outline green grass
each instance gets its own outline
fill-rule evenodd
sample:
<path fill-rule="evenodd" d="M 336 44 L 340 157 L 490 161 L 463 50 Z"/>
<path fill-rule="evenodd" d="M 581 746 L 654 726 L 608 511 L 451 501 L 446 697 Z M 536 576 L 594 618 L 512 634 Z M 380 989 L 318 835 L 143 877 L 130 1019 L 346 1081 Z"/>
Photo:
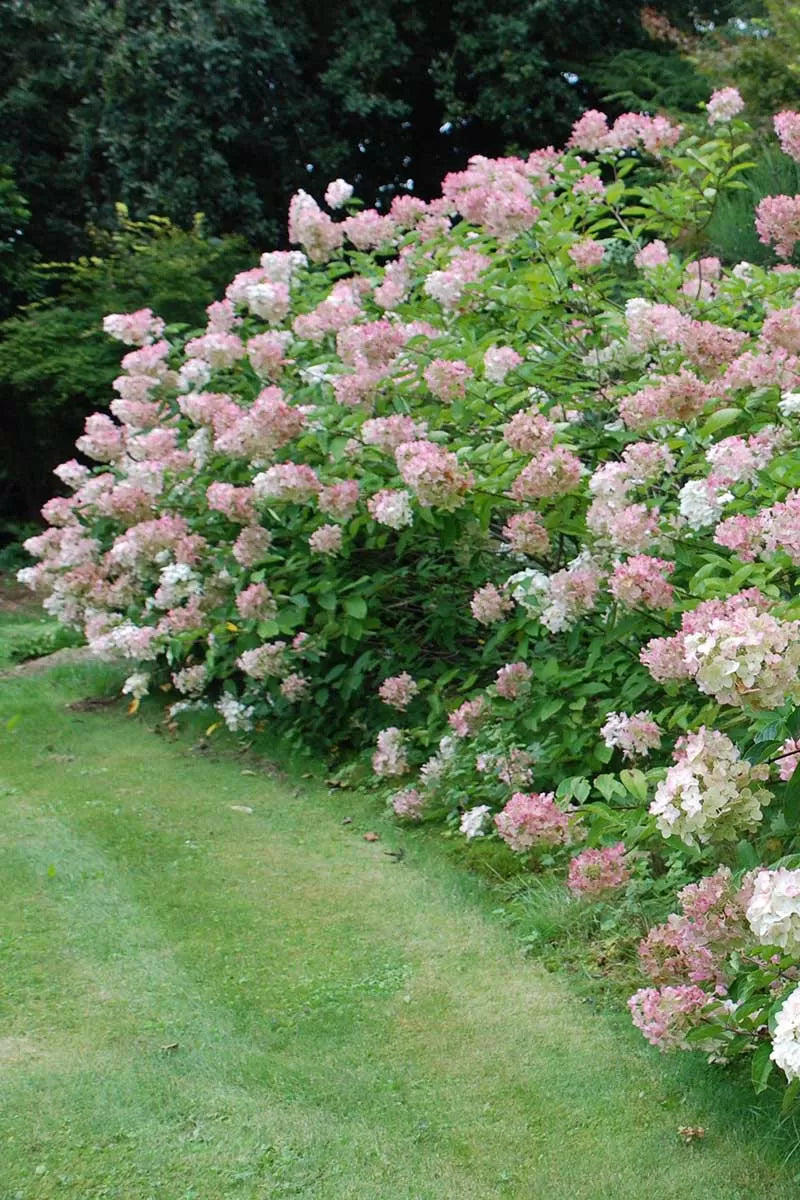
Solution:
<path fill-rule="evenodd" d="M 25 589 L 11 582 L 9 578 L 0 574 L 0 670 L 25 660 L 49 654 L 59 649 L 80 645 L 83 639 L 77 632 L 66 628 L 53 619 L 44 616 L 39 601 Z"/>
<path fill-rule="evenodd" d="M 640 1199 L 675 1195 L 684 1200 L 781 1200 L 798 1194 L 785 1131 L 775 1130 L 773 1097 L 757 1112 L 747 1089 L 687 1056 L 661 1057 L 624 1023 L 594 1012 L 561 981 L 523 958 L 512 933 L 491 910 L 497 896 L 446 857 L 436 838 L 377 817 L 374 799 L 329 791 L 295 765 L 290 774 L 221 738 L 218 751 L 185 736 L 173 743 L 157 733 L 155 704 L 128 718 L 123 706 L 71 710 L 65 705 L 114 682 L 101 667 L 65 667 L 43 676 L 0 682 L 0 888 L 4 913 L 0 946 L 0 1199 L 67 1197 L 83 1200 L 262 1200 L 285 1197 L 331 1200 Z M 676 1129 L 689 1124 L 707 1127 L 704 1141 L 683 1146 Z M 404 849 L 401 863 L 384 853 Z"/>

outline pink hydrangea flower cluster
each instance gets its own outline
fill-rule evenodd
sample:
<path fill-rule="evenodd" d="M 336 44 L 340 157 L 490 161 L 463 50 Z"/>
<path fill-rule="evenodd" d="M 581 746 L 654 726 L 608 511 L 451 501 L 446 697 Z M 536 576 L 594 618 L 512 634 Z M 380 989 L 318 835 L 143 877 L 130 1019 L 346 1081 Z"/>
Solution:
<path fill-rule="evenodd" d="M 660 748 L 662 731 L 649 711 L 643 711 L 631 716 L 624 713 L 610 712 L 600 732 L 607 747 L 620 749 L 626 758 L 649 755 L 651 750 Z"/>
<path fill-rule="evenodd" d="M 560 444 L 551 448 L 541 449 L 521 471 L 514 481 L 508 494 L 512 499 L 522 502 L 534 499 L 552 498 L 568 494 L 579 486 L 583 471 L 581 460 L 571 451 Z M 505 427 L 504 436 L 507 441 L 509 425 Z"/>
<path fill-rule="evenodd" d="M 470 609 L 474 618 L 482 624 L 489 625 L 504 619 L 513 608 L 511 599 L 499 592 L 494 584 L 489 583 L 475 592 L 470 603 Z"/>
<path fill-rule="evenodd" d="M 407 750 L 403 731 L 396 727 L 390 727 L 379 732 L 377 736 L 377 748 L 372 757 L 372 770 L 378 777 L 388 777 L 406 774 L 408 770 Z"/>
<path fill-rule="evenodd" d="M 449 512 L 460 506 L 473 481 L 471 474 L 462 468 L 455 454 L 430 441 L 417 440 L 401 444 L 395 451 L 395 457 L 401 477 L 423 507 L 435 507 Z"/>
<path fill-rule="evenodd" d="M 405 711 L 413 699 L 419 692 L 419 686 L 408 672 L 402 672 L 401 674 L 387 678 L 379 687 L 378 694 L 385 703 L 401 711 Z"/>
<path fill-rule="evenodd" d="M 531 510 L 511 516 L 503 527 L 502 536 L 507 547 L 514 553 L 536 557 L 546 554 L 550 545 L 549 535 L 542 523 L 542 518 L 537 512 Z"/>
<path fill-rule="evenodd" d="M 702 1020 L 702 1011 L 709 1002 L 710 996 L 697 985 L 667 986 L 663 987 L 639 989 L 629 1000 L 628 1005 L 634 1025 L 650 1043 L 662 1051 L 673 1049 L 689 1049 L 686 1034 L 699 1026 Z"/>
<path fill-rule="evenodd" d="M 640 147 L 650 154 L 657 155 L 676 144 L 680 136 L 681 127 L 670 123 L 666 118 L 659 116 L 653 117 L 638 113 L 626 113 L 617 118 L 612 128 L 609 128 L 606 115 L 598 110 L 587 110 L 574 125 L 568 145 L 576 149 L 594 152 Z"/>
<path fill-rule="evenodd" d="M 658 423 L 684 423 L 701 414 L 713 393 L 711 387 L 685 368 L 681 368 L 677 374 L 665 377 L 632 394 L 622 397 L 619 403 L 619 414 L 627 427 L 637 430 Z"/>
<path fill-rule="evenodd" d="M 800 163 L 800 113 L 792 110 L 784 110 L 774 116 L 773 121 L 775 131 L 780 141 L 782 150 Z"/>
<path fill-rule="evenodd" d="M 511 347 L 490 346 L 485 352 L 483 357 L 484 371 L 484 376 L 489 382 L 499 386 L 505 383 L 507 375 L 523 362 L 522 356 Z"/>
<path fill-rule="evenodd" d="M 519 453 L 536 454 L 551 445 L 555 430 L 553 424 L 534 407 L 516 413 L 502 429 L 503 440 Z"/>
<path fill-rule="evenodd" d="M 442 194 L 465 221 L 485 227 L 487 231 L 501 238 L 513 237 L 534 225 L 539 215 L 539 209 L 533 202 L 536 183 L 542 181 L 542 165 L 533 155 L 527 162 L 511 157 L 493 160 L 481 155 L 471 157 L 466 171 L 447 174 L 442 185 Z"/>
<path fill-rule="evenodd" d="M 783 194 L 764 197 L 757 205 L 755 222 L 760 241 L 766 245 L 774 245 L 775 252 L 779 258 L 790 259 L 800 238 L 800 195 L 792 197 Z"/>
<path fill-rule="evenodd" d="M 288 234 L 290 243 L 300 244 L 312 262 L 325 263 L 341 248 L 344 236 L 342 227 L 334 223 L 328 215 L 322 212 L 314 199 L 301 189 L 293 197 L 290 203 Z"/>
<path fill-rule="evenodd" d="M 534 570 L 523 571 L 511 577 L 507 582 L 514 600 L 552 632 L 557 633 L 569 628 L 583 615 L 594 608 L 600 587 L 601 575 L 597 565 L 589 558 L 581 556 L 564 569 L 550 575 Z"/>
<path fill-rule="evenodd" d="M 251 584 L 236 596 L 236 607 L 240 616 L 246 619 L 258 621 L 270 620 L 277 615 L 277 604 L 273 595 L 264 582 L 257 582 Z"/>
<path fill-rule="evenodd" d="M 800 870 L 781 867 L 774 869 L 761 869 L 755 877 L 752 894 L 746 909 L 747 920 L 750 928 L 760 944 L 777 947 L 794 956 L 800 955 Z"/>
<path fill-rule="evenodd" d="M 154 314 L 150 308 L 144 308 L 131 313 L 107 315 L 103 320 L 103 330 L 116 339 L 128 345 L 141 346 L 156 342 L 163 337 L 165 322 Z"/>
<path fill-rule="evenodd" d="M 759 511 L 754 517 L 741 514 L 723 520 L 715 529 L 714 539 L 717 543 L 735 551 L 744 561 L 749 561 L 760 555 L 767 555 L 779 552 L 787 554 L 794 565 L 800 565 L 800 491 L 789 492 L 784 501 Z"/>
<path fill-rule="evenodd" d="M 634 264 L 641 270 L 651 270 L 669 264 L 669 252 L 665 243 L 658 238 L 640 249 L 634 257 Z"/>
<path fill-rule="evenodd" d="M 781 746 L 777 763 L 778 775 L 781 781 L 785 782 L 790 779 L 800 764 L 800 741 L 792 738 L 787 738 Z"/>
<path fill-rule="evenodd" d="M 409 492 L 405 490 L 382 489 L 367 500 L 368 512 L 377 523 L 396 530 L 413 524 L 413 513 L 411 507 L 411 500 Z"/>
<path fill-rule="evenodd" d="M 755 589 L 749 589 L 722 601 L 706 601 L 682 616 L 680 632 L 670 638 L 651 638 L 639 656 L 656 680 L 694 678 L 701 691 L 712 695 L 721 703 L 767 709 L 778 707 L 789 697 L 797 697 L 800 686 L 797 677 L 800 666 L 800 622 L 780 620 L 769 613 L 770 602 Z"/>
<path fill-rule="evenodd" d="M 514 852 L 523 853 L 535 846 L 552 846 L 562 844 L 569 840 L 569 817 L 556 805 L 553 793 L 519 793 L 514 793 L 501 812 L 495 816 L 495 824 L 501 837 Z"/>
<path fill-rule="evenodd" d="M 421 819 L 425 803 L 425 795 L 418 790 L 413 788 L 407 788 L 393 794 L 391 798 L 391 804 L 394 814 L 408 820 L 416 821 Z"/>
<path fill-rule="evenodd" d="M 626 849 L 624 843 L 620 842 L 613 845 L 597 849 L 586 849 L 572 858 L 568 868 L 567 886 L 574 894 L 592 899 L 598 899 L 606 897 L 626 884 L 630 878 L 630 869 L 625 861 Z"/>
<path fill-rule="evenodd" d="M 477 281 L 481 275 L 491 264 L 491 259 L 475 250 L 460 250 L 452 256 L 449 267 L 443 270 L 434 270 L 427 277 L 424 284 L 424 291 L 441 305 L 445 312 L 452 311 L 459 307 L 464 299 L 467 287 Z"/>
<path fill-rule="evenodd" d="M 516 700 L 528 692 L 533 673 L 524 661 L 503 665 L 497 673 L 495 686 L 498 697 L 510 700 Z"/>
<path fill-rule="evenodd" d="M 652 928 L 638 948 L 640 964 L 644 972 L 655 985 L 681 985 L 688 984 L 709 985 L 720 994 L 725 994 L 731 975 L 727 962 L 728 954 L 748 941 L 750 934 L 745 911 L 752 897 L 752 879 L 740 885 L 735 882 L 729 868 L 723 866 L 697 883 L 686 886 L 678 894 L 679 912 L 671 914 L 666 923 Z"/>
<path fill-rule="evenodd" d="M 646 555 L 638 555 L 628 559 L 625 563 L 616 563 L 609 581 L 609 589 L 615 600 L 627 609 L 643 608 L 650 609 L 663 609 L 671 607 L 674 597 L 674 588 L 666 577 L 674 571 L 674 564 L 659 558 Z"/>
<path fill-rule="evenodd" d="M 707 119 L 709 124 L 729 123 L 731 119 L 744 109 L 744 102 L 740 93 L 735 87 L 728 87 L 714 91 L 706 106 Z"/>
<path fill-rule="evenodd" d="M 458 708 L 449 714 L 448 722 L 455 735 L 460 738 L 470 738 L 476 734 L 489 715 L 487 704 L 483 696 L 476 699 L 462 703 Z"/>
<path fill-rule="evenodd" d="M 573 262 L 583 271 L 599 265 L 603 260 L 605 251 L 603 244 L 591 238 L 585 238 L 575 243 L 568 248 L 568 253 Z"/>
<path fill-rule="evenodd" d="M 317 554 L 325 556 L 335 556 L 341 551 L 343 543 L 343 532 L 340 526 L 328 523 L 321 526 L 312 532 L 308 539 L 309 548 L 313 554 Z"/>
<path fill-rule="evenodd" d="M 423 375 L 430 392 L 445 404 L 465 397 L 468 382 L 474 377 L 474 372 L 464 361 L 436 359 L 425 368 Z"/>

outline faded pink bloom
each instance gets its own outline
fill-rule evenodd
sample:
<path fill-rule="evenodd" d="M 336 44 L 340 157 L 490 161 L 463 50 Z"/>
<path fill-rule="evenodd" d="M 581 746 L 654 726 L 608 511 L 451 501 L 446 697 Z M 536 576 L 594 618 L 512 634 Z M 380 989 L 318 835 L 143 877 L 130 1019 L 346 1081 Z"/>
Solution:
<path fill-rule="evenodd" d="M 326 189 L 324 197 L 327 205 L 333 209 L 343 208 L 352 197 L 354 191 L 353 186 L 341 178 L 337 178 L 329 183 Z"/>
<path fill-rule="evenodd" d="M 777 769 L 780 780 L 785 782 L 789 780 L 800 763 L 800 741 L 788 737 L 781 747 L 778 753 Z"/>
<path fill-rule="evenodd" d="M 651 988 L 640 989 L 629 999 L 628 1004 L 634 1024 L 651 1044 L 663 1051 L 671 1049 L 688 1049 L 686 1034 L 702 1022 L 702 1011 L 712 998 L 695 984 L 675 987 Z"/>
<path fill-rule="evenodd" d="M 247 675 L 251 678 L 260 681 L 266 678 L 283 678 L 287 675 L 286 643 L 280 640 L 270 643 L 266 643 L 260 646 L 242 653 L 236 661 L 236 665 Z"/>
<path fill-rule="evenodd" d="M 609 584 L 609 589 L 616 600 L 626 608 L 632 609 L 639 607 L 654 609 L 668 608 L 673 604 L 674 592 L 673 585 L 664 577 L 674 572 L 674 563 L 658 558 L 646 555 L 638 555 L 628 559 L 625 563 L 616 563 Z"/>
<path fill-rule="evenodd" d="M 462 468 L 455 454 L 430 441 L 418 440 L 402 444 L 395 450 L 395 458 L 401 477 L 423 507 L 436 507 L 449 512 L 463 504 L 464 495 L 471 485 L 473 476 Z"/>
<path fill-rule="evenodd" d="M 260 621 L 273 619 L 276 615 L 278 610 L 274 596 L 263 582 L 257 582 L 250 585 L 236 597 L 236 608 L 242 618 Z"/>
<path fill-rule="evenodd" d="M 233 545 L 232 552 L 233 556 L 240 565 L 247 568 L 262 562 L 268 552 L 272 542 L 271 534 L 261 526 L 246 526 L 239 535 Z"/>
<path fill-rule="evenodd" d="M 308 539 L 308 544 L 312 553 L 329 556 L 334 556 L 338 554 L 342 547 L 343 534 L 340 526 L 332 524 L 325 524 L 312 532 Z"/>
<path fill-rule="evenodd" d="M 761 242 L 767 245 L 774 245 L 777 257 L 788 260 L 792 255 L 796 244 L 800 238 L 800 195 L 792 197 L 781 194 L 766 197 L 760 201 L 756 207 L 755 225 Z"/>
<path fill-rule="evenodd" d="M 412 676 L 405 671 L 399 675 L 387 678 L 380 686 L 378 690 L 379 697 L 387 704 L 401 711 L 405 711 L 413 698 L 418 694 L 419 688 Z"/>
<path fill-rule="evenodd" d="M 334 223 L 319 207 L 310 195 L 300 189 L 292 198 L 289 209 L 289 221 L 288 230 L 289 242 L 301 244 L 312 261 L 320 263 L 327 262 L 342 245 L 343 237 L 342 227 Z"/>
<path fill-rule="evenodd" d="M 640 269 L 647 270 L 667 265 L 669 261 L 669 253 L 666 244 L 660 240 L 656 240 L 644 246 L 635 256 L 634 263 Z"/>
<path fill-rule="evenodd" d="M 372 757 L 372 767 L 375 774 L 381 777 L 386 777 L 405 774 L 408 769 L 408 764 L 403 731 L 396 727 L 390 727 L 379 732 L 377 736 L 377 748 Z"/>
<path fill-rule="evenodd" d="M 502 536 L 509 548 L 516 553 L 534 556 L 539 556 L 544 554 L 548 551 L 550 543 L 548 533 L 542 524 L 540 515 L 533 510 L 513 515 L 508 519 L 502 530 Z"/>
<path fill-rule="evenodd" d="M 598 265 L 602 262 L 605 253 L 603 244 L 589 237 L 572 245 L 568 250 L 568 254 L 580 269 L 585 270 Z"/>
<path fill-rule="evenodd" d="M 485 700 L 482 696 L 470 701 L 466 701 L 449 715 L 448 722 L 458 738 L 468 738 L 474 736 L 489 714 Z"/>
<path fill-rule="evenodd" d="M 279 689 L 282 696 L 291 703 L 296 703 L 305 698 L 309 695 L 310 687 L 310 680 L 306 677 L 294 672 L 286 676 L 282 681 Z"/>
<path fill-rule="evenodd" d="M 605 897 L 624 886 L 630 878 L 630 871 L 625 862 L 626 846 L 621 842 L 610 846 L 598 849 L 587 849 L 581 852 L 570 860 L 567 882 L 568 889 L 577 895 L 593 899 Z"/>
<path fill-rule="evenodd" d="M 114 338 L 128 345 L 142 346 L 157 341 L 162 337 L 165 327 L 164 321 L 153 314 L 151 309 L 145 308 L 131 313 L 121 314 L 110 314 L 103 319 L 103 330 Z"/>
<path fill-rule="evenodd" d="M 278 500 L 290 502 L 301 502 L 309 500 L 320 492 L 322 485 L 312 468 L 306 464 L 297 464 L 289 462 L 272 466 L 265 472 L 257 474 L 253 480 L 253 491 L 257 501 Z"/>
<path fill-rule="evenodd" d="M 467 384 L 474 376 L 474 372 L 465 362 L 436 359 L 427 366 L 424 371 L 424 379 L 432 394 L 445 403 L 451 403 L 455 400 L 465 398 Z"/>
<path fill-rule="evenodd" d="M 341 480 L 327 486 L 323 486 L 318 495 L 318 506 L 321 512 L 334 516 L 340 519 L 349 519 L 355 511 L 358 503 L 359 493 L 359 483 L 354 480 Z"/>
<path fill-rule="evenodd" d="M 542 449 L 520 472 L 514 481 L 508 494 L 513 500 L 524 501 L 564 495 L 575 490 L 579 486 L 582 473 L 582 465 L 580 459 L 563 446 L 558 445 L 551 448 Z"/>
<path fill-rule="evenodd" d="M 784 110 L 774 116 L 773 120 L 775 131 L 779 138 L 782 150 L 800 163 L 800 113 L 790 110 Z"/>
<path fill-rule="evenodd" d="M 395 793 L 391 798 L 392 809 L 397 816 L 410 820 L 420 820 L 425 802 L 425 795 L 412 787 Z"/>
<path fill-rule="evenodd" d="M 367 499 L 367 510 L 377 523 L 395 529 L 399 529 L 412 524 L 413 518 L 409 492 L 402 490 L 383 489 Z"/>
<path fill-rule="evenodd" d="M 502 385 L 505 381 L 507 374 L 523 362 L 523 358 L 512 347 L 503 347 L 491 346 L 484 352 L 484 377 L 490 382 L 496 385 Z"/>
<path fill-rule="evenodd" d="M 567 814 L 561 811 L 556 804 L 553 793 L 528 793 L 514 793 L 502 811 L 495 816 L 495 824 L 502 839 L 516 852 L 524 852 L 536 845 L 549 846 L 563 844 L 569 840 L 569 823 Z"/>
<path fill-rule="evenodd" d="M 744 108 L 744 102 L 738 90 L 732 86 L 714 91 L 706 106 L 708 124 L 727 123 Z"/>
<path fill-rule="evenodd" d="M 635 393 L 622 397 L 619 404 L 619 412 L 622 419 L 629 428 L 639 429 L 658 422 L 685 423 L 701 413 L 713 393 L 711 386 L 682 367 L 678 374 L 661 378 Z"/>
<path fill-rule="evenodd" d="M 427 431 L 426 422 L 417 422 L 410 416 L 395 414 L 388 417 L 367 419 L 361 427 L 361 438 L 366 445 L 373 445 L 386 452 L 393 452 L 400 444 L 424 437 Z"/>
<path fill-rule="evenodd" d="M 621 749 L 625 758 L 632 758 L 636 756 L 647 756 L 651 750 L 660 748 L 662 732 L 649 711 L 642 711 L 632 716 L 622 713 L 610 712 L 600 732 L 607 747 Z"/>
<path fill-rule="evenodd" d="M 535 454 L 550 446 L 555 430 L 553 424 L 534 407 L 516 413 L 507 424 L 502 427 L 502 435 L 507 444 L 520 453 Z"/>
<path fill-rule="evenodd" d="M 512 609 L 513 605 L 510 599 L 500 593 L 494 584 L 489 583 L 475 592 L 470 603 L 470 609 L 474 618 L 482 624 L 487 625 L 492 624 L 504 619 Z"/>
<path fill-rule="evenodd" d="M 528 692 L 533 674 L 530 668 L 523 662 L 516 662 L 503 666 L 497 673 L 495 686 L 498 696 L 510 700 L 515 700 Z"/>

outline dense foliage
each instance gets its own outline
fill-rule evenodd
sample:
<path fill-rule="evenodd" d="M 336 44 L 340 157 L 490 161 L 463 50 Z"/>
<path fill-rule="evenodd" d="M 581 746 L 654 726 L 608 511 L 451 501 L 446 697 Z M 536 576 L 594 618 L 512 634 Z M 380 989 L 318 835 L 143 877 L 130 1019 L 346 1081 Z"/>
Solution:
<path fill-rule="evenodd" d="M 69 263 L 38 268 L 36 287 L 46 295 L 0 323 L 0 442 L 6 451 L 0 463 L 0 518 L 32 520 L 51 491 L 48 473 L 68 452 L 87 414 L 106 404 L 119 368 L 119 358 L 102 329 L 102 318 L 109 310 L 138 306 L 147 295 L 170 323 L 178 328 L 194 327 L 202 318 L 206 307 L 236 270 L 247 261 L 248 248 L 242 239 L 208 237 L 200 217 L 187 231 L 162 218 L 132 221 L 123 206 L 118 207 L 114 230 L 94 232 L 90 255 Z"/>
<path fill-rule="evenodd" d="M 233 280 L 199 336 L 183 337 L 149 309 L 107 317 L 106 331 L 129 345 L 109 415 L 92 415 L 77 447 L 100 467 L 68 461 L 56 472 L 72 493 L 44 506 L 51 527 L 27 546 L 42 561 L 21 575 L 63 622 L 82 628 L 96 654 L 130 660 L 131 708 L 156 685 L 176 691 L 170 714 L 209 705 L 234 732 L 273 722 L 328 744 L 369 745 L 375 774 L 392 785 L 394 811 L 408 819 L 444 817 L 470 841 L 497 839 L 531 865 L 560 871 L 573 894 L 642 924 L 649 896 L 669 897 L 677 911 L 647 934 L 638 952 L 647 985 L 630 1000 L 635 1023 L 660 1047 L 702 1045 L 718 1058 L 751 1052 L 758 1086 L 776 1060 L 790 1080 L 800 1076 L 800 842 L 800 610 L 796 595 L 800 548 L 800 273 L 792 261 L 800 235 L 800 195 L 766 197 L 756 211 L 756 229 L 779 265 L 723 264 L 696 252 L 719 201 L 749 167 L 741 97 L 730 87 L 712 95 L 702 138 L 658 117 L 585 113 L 565 149 L 497 160 L 474 158 L 466 171 L 446 176 L 439 200 L 396 199 L 388 215 L 358 208 L 349 184 L 336 179 L 325 194 L 336 220 L 301 191 L 290 202 L 289 238 L 303 250 L 271 252 Z M 800 161 L 800 114 L 785 111 L 774 121 L 783 152 Z"/>

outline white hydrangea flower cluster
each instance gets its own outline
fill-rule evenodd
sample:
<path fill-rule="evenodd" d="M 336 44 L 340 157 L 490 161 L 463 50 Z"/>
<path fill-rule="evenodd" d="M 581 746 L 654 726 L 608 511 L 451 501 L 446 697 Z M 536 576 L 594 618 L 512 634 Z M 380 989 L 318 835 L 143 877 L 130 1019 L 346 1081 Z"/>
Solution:
<path fill-rule="evenodd" d="M 800 986 L 791 992 L 777 1014 L 773 1036 L 773 1047 L 770 1057 L 785 1074 L 790 1081 L 800 1076 Z"/>
<path fill-rule="evenodd" d="M 491 811 L 490 807 L 486 805 L 479 805 L 469 810 L 463 814 L 460 824 L 460 832 L 463 833 L 468 840 L 484 835 L 484 827 L 487 817 Z"/>
<path fill-rule="evenodd" d="M 742 759 L 737 748 L 725 734 L 703 727 L 681 739 L 676 744 L 675 764 L 668 769 L 665 779 L 659 784 L 649 811 L 655 816 L 657 826 L 664 837 L 677 836 L 690 846 L 735 838 L 743 831 L 756 829 L 761 820 L 762 810 L 772 799 L 771 793 L 759 784 L 770 777 L 768 764 L 753 765 Z"/>
<path fill-rule="evenodd" d="M 254 708 L 243 704 L 225 692 L 214 707 L 220 715 L 229 731 L 233 732 L 248 731 L 252 729 Z"/>
<path fill-rule="evenodd" d="M 711 620 L 706 629 L 684 636 L 684 659 L 701 691 L 714 697 L 721 703 L 739 707 L 745 704 L 764 709 L 780 708 L 788 698 L 800 700 L 800 622 L 779 620 L 770 614 L 749 606 L 737 610 L 728 617 Z"/>
<path fill-rule="evenodd" d="M 773 870 L 762 869 L 756 877 L 752 897 L 746 909 L 747 921 L 760 944 L 778 946 L 792 954 L 800 954 L 800 869 L 777 868 Z"/>

